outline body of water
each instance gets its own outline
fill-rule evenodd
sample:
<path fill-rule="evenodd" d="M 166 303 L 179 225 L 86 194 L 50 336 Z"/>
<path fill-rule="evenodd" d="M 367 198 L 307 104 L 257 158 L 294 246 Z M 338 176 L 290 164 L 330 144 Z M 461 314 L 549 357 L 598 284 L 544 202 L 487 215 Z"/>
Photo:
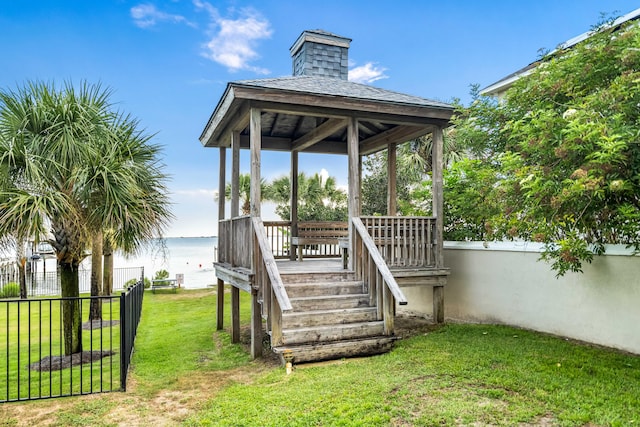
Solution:
<path fill-rule="evenodd" d="M 157 242 L 138 256 L 134 257 L 126 257 L 120 253 L 116 253 L 114 257 L 114 268 L 133 267 L 144 267 L 145 276 L 152 279 L 157 271 L 163 269 L 169 271 L 169 278 L 175 278 L 177 274 L 184 274 L 183 288 L 203 288 L 216 283 L 215 271 L 213 267 L 214 257 L 214 252 L 217 247 L 217 237 L 207 237 L 185 238 L 166 238 L 164 249 Z"/>

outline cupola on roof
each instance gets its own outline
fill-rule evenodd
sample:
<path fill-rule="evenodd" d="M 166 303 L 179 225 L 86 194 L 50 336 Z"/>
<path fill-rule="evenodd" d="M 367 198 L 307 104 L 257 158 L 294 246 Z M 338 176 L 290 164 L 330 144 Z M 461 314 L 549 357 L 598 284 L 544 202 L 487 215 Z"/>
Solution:
<path fill-rule="evenodd" d="M 348 50 L 350 45 L 351 39 L 347 38 L 322 30 L 305 30 L 299 37 L 290 49 L 291 55 L 293 59 L 293 76 L 310 76 L 339 78 L 343 80 L 348 80 Z"/>

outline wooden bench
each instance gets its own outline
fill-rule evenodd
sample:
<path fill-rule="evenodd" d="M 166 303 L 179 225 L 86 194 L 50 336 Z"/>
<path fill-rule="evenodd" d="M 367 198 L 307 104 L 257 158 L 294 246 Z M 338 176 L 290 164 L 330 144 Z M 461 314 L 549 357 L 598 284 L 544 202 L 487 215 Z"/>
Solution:
<path fill-rule="evenodd" d="M 178 285 L 177 283 L 177 279 L 172 279 L 166 278 L 168 279 L 162 279 L 152 280 L 151 290 L 154 294 L 156 289 L 165 289 L 169 288 L 174 290 L 174 293 L 177 292 Z"/>
<path fill-rule="evenodd" d="M 346 222 L 302 222 L 298 224 L 298 230 L 297 235 L 291 237 L 291 245 L 297 247 L 298 261 L 303 261 L 303 250 L 305 245 L 332 245 L 336 246 L 340 245 L 340 249 L 343 249 L 344 243 L 344 239 L 348 237 L 348 226 Z M 340 256 L 340 253 L 336 253 L 335 256 Z M 341 245 L 341 239 L 343 242 Z"/>

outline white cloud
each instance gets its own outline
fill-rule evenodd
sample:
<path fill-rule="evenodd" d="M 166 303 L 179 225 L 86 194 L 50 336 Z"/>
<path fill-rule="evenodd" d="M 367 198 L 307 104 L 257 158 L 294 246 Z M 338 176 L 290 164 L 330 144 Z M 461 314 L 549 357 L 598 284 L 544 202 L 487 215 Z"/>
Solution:
<path fill-rule="evenodd" d="M 255 48 L 258 41 L 270 37 L 272 33 L 269 21 L 252 9 L 244 9 L 240 11 L 240 15 L 237 19 L 221 17 L 216 9 L 208 3 L 198 0 L 194 0 L 196 8 L 205 10 L 210 15 L 210 39 L 204 46 L 203 56 L 226 67 L 231 71 L 246 70 L 251 70 L 261 74 L 268 74 L 269 70 L 251 65 L 251 62 L 260 57 Z"/>
<path fill-rule="evenodd" d="M 384 74 L 387 68 L 380 67 L 371 62 L 369 62 L 364 65 L 352 68 L 349 71 L 348 77 L 350 81 L 358 83 L 370 84 L 378 80 L 388 78 L 388 76 Z"/>
<path fill-rule="evenodd" d="M 182 15 L 171 14 L 158 10 L 155 5 L 148 3 L 144 4 L 140 4 L 131 8 L 130 12 L 135 24 L 136 25 L 141 28 L 148 28 L 154 26 L 160 22 L 183 23 L 190 26 L 195 27 L 195 24 L 189 21 Z"/>
<path fill-rule="evenodd" d="M 268 74 L 270 70 L 252 65 L 252 62 L 260 57 L 256 49 L 256 45 L 259 41 L 270 37 L 272 33 L 270 22 L 254 9 L 248 8 L 230 11 L 233 16 L 222 16 L 212 4 L 203 0 L 192 0 L 196 11 L 205 13 L 208 19 L 207 32 L 208 41 L 203 44 L 202 56 L 226 67 L 232 72 L 240 70 L 249 70 L 261 74 Z M 167 13 L 160 10 L 152 3 L 143 3 L 131 8 L 130 12 L 135 24 L 141 28 L 150 28 L 161 22 L 168 22 L 187 25 L 196 28 L 196 24 L 189 20 L 185 16 Z"/>

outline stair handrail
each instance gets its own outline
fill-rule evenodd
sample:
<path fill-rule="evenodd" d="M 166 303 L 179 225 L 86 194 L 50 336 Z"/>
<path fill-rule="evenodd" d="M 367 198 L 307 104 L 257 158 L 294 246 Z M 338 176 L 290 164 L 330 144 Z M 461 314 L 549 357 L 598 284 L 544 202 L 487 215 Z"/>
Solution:
<path fill-rule="evenodd" d="M 391 293 L 399 305 L 407 305 L 408 303 L 407 299 L 397 283 L 384 259 L 377 248 L 373 239 L 367 230 L 362 221 L 359 217 L 353 217 L 352 222 L 355 232 L 362 242 L 372 260 L 386 287 Z M 355 254 L 355 245 L 354 243 L 352 250 Z M 368 275 L 368 271 L 364 271 L 364 275 Z"/>
<path fill-rule="evenodd" d="M 281 312 L 287 312 L 293 310 L 291 303 L 280 275 L 277 266 L 272 250 L 266 235 L 263 222 L 260 217 L 252 217 L 254 233 L 260 250 L 262 262 L 263 263 L 271 284 L 271 289 L 278 303 Z"/>

